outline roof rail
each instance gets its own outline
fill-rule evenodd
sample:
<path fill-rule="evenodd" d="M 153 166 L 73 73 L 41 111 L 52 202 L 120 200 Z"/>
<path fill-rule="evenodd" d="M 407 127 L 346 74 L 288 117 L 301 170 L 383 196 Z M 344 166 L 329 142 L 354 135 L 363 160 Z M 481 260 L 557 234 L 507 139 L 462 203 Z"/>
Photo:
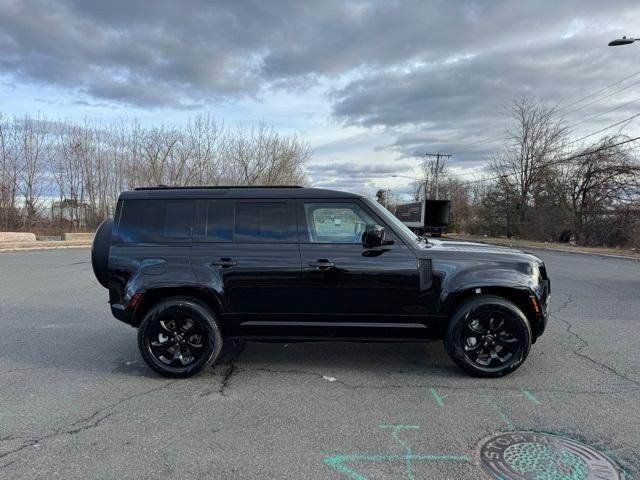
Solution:
<path fill-rule="evenodd" d="M 137 187 L 133 189 L 137 191 L 154 190 L 184 190 L 207 189 L 260 189 L 283 188 L 303 188 L 302 186 L 296 185 L 278 185 L 268 186 L 260 185 L 254 186 L 250 185 L 232 186 L 233 185 L 225 186 L 175 186 L 159 185 L 155 187 Z"/>

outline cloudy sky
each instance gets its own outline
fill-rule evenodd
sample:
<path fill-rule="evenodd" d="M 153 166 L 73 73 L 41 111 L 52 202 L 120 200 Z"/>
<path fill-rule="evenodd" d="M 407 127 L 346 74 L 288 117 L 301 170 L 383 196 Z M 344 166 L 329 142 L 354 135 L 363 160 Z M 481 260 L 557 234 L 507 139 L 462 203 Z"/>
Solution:
<path fill-rule="evenodd" d="M 508 123 L 507 108 L 514 99 L 527 95 L 557 106 L 577 138 L 640 112 L 640 43 L 611 49 L 606 43 L 623 35 L 640 36 L 640 4 L 639 0 L 433 1 L 284 1 L 69 0 L 0 0 L 0 111 L 10 114 L 40 113 L 57 118 L 135 118 L 147 124 L 182 123 L 191 115 L 206 112 L 229 124 L 265 121 L 288 133 L 298 133 L 309 141 L 315 153 L 308 169 L 313 185 L 370 193 L 379 187 L 409 192 L 409 181 L 392 175 L 415 175 L 421 154 L 430 150 L 453 153 L 449 166 L 469 177 L 482 169 L 489 154 L 499 147 Z M 624 133 L 640 134 L 640 121 L 621 124 Z"/>

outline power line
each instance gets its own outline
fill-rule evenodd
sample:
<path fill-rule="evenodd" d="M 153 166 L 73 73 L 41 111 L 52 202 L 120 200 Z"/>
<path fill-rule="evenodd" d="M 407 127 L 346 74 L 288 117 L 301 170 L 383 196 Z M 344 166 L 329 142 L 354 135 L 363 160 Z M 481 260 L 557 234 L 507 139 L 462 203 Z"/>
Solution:
<path fill-rule="evenodd" d="M 449 158 L 453 155 L 451 154 L 445 154 L 438 152 L 436 153 L 426 153 L 425 156 L 428 157 L 436 157 L 435 173 L 435 199 L 438 200 L 439 192 L 439 184 L 438 179 L 439 181 L 440 157 Z M 425 185 L 425 199 L 427 195 L 426 186 L 426 182 Z"/>
<path fill-rule="evenodd" d="M 595 132 L 590 133 L 576 140 L 571 141 L 570 143 L 559 147 L 555 149 L 550 150 L 549 153 L 573 144 L 579 141 L 597 134 L 614 127 L 619 125 L 639 116 L 640 114 L 636 114 L 623 120 L 607 126 Z M 640 100 L 640 98 L 623 105 L 624 106 L 629 104 Z M 505 141 L 509 139 L 509 137 L 501 137 Z M 614 108 L 608 112 L 604 112 L 600 115 L 615 110 Z M 465 151 L 461 152 L 455 152 L 459 155 Z M 616 107 L 617 109 L 622 107 Z M 471 152 L 468 149 L 467 152 Z"/>
<path fill-rule="evenodd" d="M 638 71 L 626 77 L 611 84 L 606 86 L 599 90 L 583 97 L 571 103 L 564 106 L 558 108 L 557 111 L 560 111 L 577 104 L 587 99 L 597 95 L 607 90 L 612 87 L 617 85 L 631 78 L 640 74 L 640 71 Z"/>
<path fill-rule="evenodd" d="M 627 89 L 637 85 L 640 85 L 640 81 L 639 81 L 612 92 L 593 101 L 576 108 L 564 113 L 567 114 L 573 113 L 582 109 L 588 106 L 592 105 L 612 96 Z"/>
<path fill-rule="evenodd" d="M 640 116 L 640 113 L 633 115 L 599 130 L 588 134 L 584 136 L 572 141 L 567 144 L 560 145 L 557 147 L 551 149 L 544 153 L 552 153 L 567 147 L 567 146 L 572 145 L 580 141 L 602 132 L 619 125 L 629 121 L 639 116 Z"/>
<path fill-rule="evenodd" d="M 640 116 L 640 112 L 623 120 L 602 129 L 579 138 L 567 144 L 566 146 L 574 144 L 580 141 L 597 134 L 631 120 L 639 116 Z"/>
<path fill-rule="evenodd" d="M 638 102 L 640 98 L 635 99 L 618 106 L 611 109 L 586 118 L 580 121 L 573 124 L 572 127 L 582 124 L 589 121 L 607 114 L 625 107 Z"/>
<path fill-rule="evenodd" d="M 639 140 L 640 136 L 633 138 L 610 145 L 605 146 L 589 151 L 578 154 L 565 158 L 549 162 L 542 163 L 540 167 L 546 167 L 555 165 L 589 155 L 612 148 L 629 143 Z M 481 183 L 494 180 L 502 179 L 518 174 L 516 173 L 510 173 L 471 181 L 462 183 L 458 186 Z M 626 152 L 640 148 L 640 146 L 636 146 L 623 150 Z"/>
<path fill-rule="evenodd" d="M 556 113 L 562 111 L 585 100 L 595 96 L 611 88 L 624 82 L 629 79 L 634 77 L 640 74 L 640 70 L 624 78 L 606 86 L 599 90 L 583 97 L 571 103 L 556 109 Z M 640 82 L 637 82 L 624 87 L 594 101 L 575 109 L 565 113 L 565 115 L 569 114 L 596 103 L 602 100 L 634 86 L 640 84 Z M 497 140 L 506 140 L 509 138 L 502 136 L 489 137 L 473 144 L 475 145 L 480 145 L 493 142 Z M 622 107 L 616 107 L 616 108 L 593 117 L 593 118 L 609 112 Z M 583 120 L 573 125 L 574 127 L 579 124 L 587 120 Z M 636 102 L 638 100 L 635 100 L 626 104 Z"/>

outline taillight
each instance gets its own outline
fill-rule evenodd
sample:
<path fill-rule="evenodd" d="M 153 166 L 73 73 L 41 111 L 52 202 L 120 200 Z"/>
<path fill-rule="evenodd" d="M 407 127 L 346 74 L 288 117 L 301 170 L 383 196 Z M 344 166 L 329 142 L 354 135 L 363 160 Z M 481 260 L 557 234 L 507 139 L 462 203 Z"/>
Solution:
<path fill-rule="evenodd" d="M 129 303 L 129 308 L 134 309 L 136 308 L 143 296 L 143 294 L 141 293 L 136 293 L 131 299 Z"/>

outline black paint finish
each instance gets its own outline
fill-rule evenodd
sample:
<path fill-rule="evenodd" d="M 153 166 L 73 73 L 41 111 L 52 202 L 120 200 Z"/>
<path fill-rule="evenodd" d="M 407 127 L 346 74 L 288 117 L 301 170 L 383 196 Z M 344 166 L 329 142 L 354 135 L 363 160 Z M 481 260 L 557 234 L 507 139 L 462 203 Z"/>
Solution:
<path fill-rule="evenodd" d="M 478 293 L 500 294 L 515 302 L 528 316 L 536 337 L 544 331 L 548 308 L 549 286 L 543 264 L 537 257 L 512 249 L 462 242 L 432 240 L 428 243 L 416 237 L 376 203 L 357 195 L 326 190 L 297 188 L 263 189 L 160 189 L 123 192 L 119 201 L 113 228 L 109 258 L 109 287 L 112 312 L 119 319 L 134 326 L 154 301 L 172 294 L 190 294 L 207 301 L 219 316 L 224 336 L 272 339 L 402 339 L 441 338 L 447 319 L 462 300 Z M 386 230 L 389 244 L 367 249 L 359 243 L 311 243 L 303 206 L 304 202 L 354 203 Z M 136 243 L 119 231 L 121 213 L 129 208 L 129 202 L 176 200 L 192 203 L 194 212 L 190 238 L 159 238 L 156 242 Z M 215 215 L 217 199 L 225 201 L 225 212 L 229 211 L 229 203 L 269 204 L 286 205 L 280 224 L 285 226 L 287 234 L 261 234 L 261 219 L 255 219 L 240 233 L 207 235 L 207 218 L 215 218 L 216 231 L 232 231 L 219 223 L 230 214 Z M 265 218 L 274 217 L 266 208 Z M 244 217 L 251 213 L 243 206 Z"/>

